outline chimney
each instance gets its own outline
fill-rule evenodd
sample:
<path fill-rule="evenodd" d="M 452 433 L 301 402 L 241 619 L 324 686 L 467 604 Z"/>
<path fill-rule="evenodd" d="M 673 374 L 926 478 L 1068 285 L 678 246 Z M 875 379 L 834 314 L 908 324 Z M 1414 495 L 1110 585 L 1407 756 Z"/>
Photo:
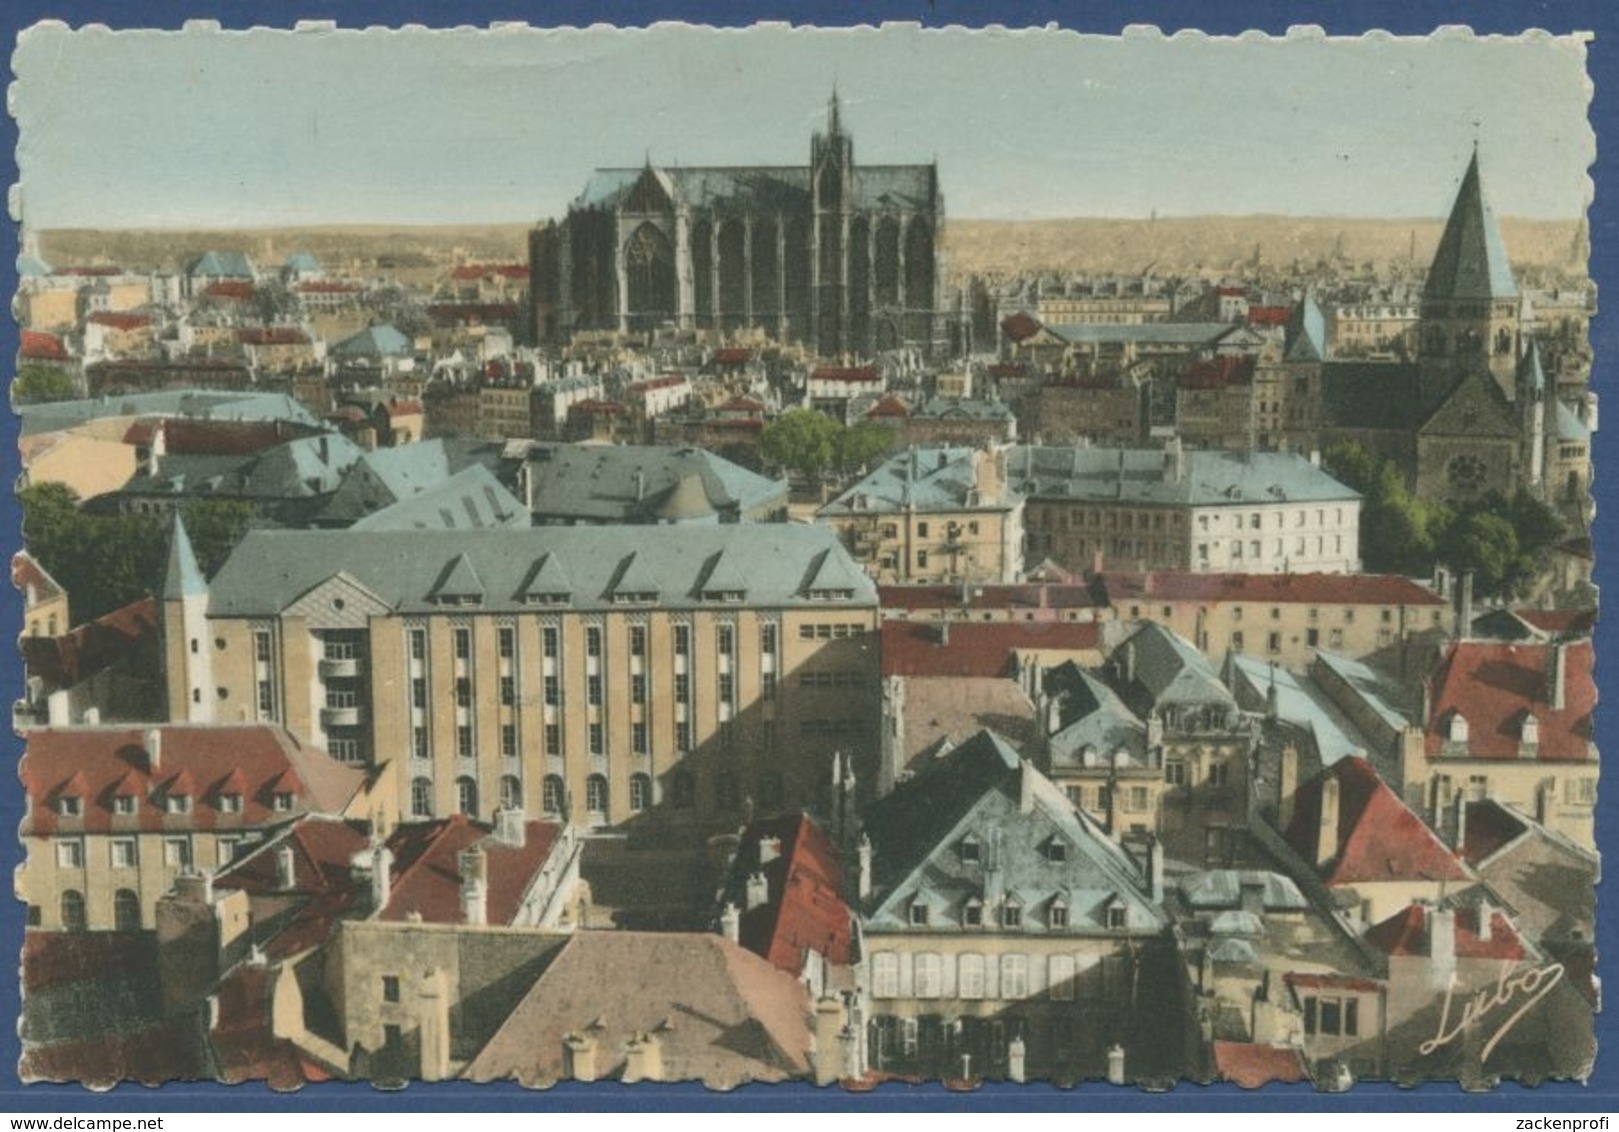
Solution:
<path fill-rule="evenodd" d="M 1123 668 L 1125 683 L 1134 685 L 1136 678 L 1136 666 L 1135 647 L 1133 641 L 1127 641 L 1123 646 Z"/>
<path fill-rule="evenodd" d="M 728 902 L 723 907 L 720 918 L 720 933 L 724 938 L 733 943 L 739 943 L 740 927 L 740 912 L 736 905 Z"/>
<path fill-rule="evenodd" d="M 520 849 L 524 847 L 526 842 L 526 824 L 522 810 L 515 808 L 502 808 L 495 813 L 495 836 L 497 841 L 504 846 Z"/>
<path fill-rule="evenodd" d="M 418 993 L 418 1013 L 420 1052 L 420 1074 L 422 1081 L 433 1082 L 450 1078 L 450 1037 L 449 1004 L 442 973 L 436 968 L 429 968 L 424 974 Z"/>
<path fill-rule="evenodd" d="M 1156 835 L 1150 835 L 1148 843 L 1148 863 L 1147 872 L 1150 898 L 1154 904 L 1161 904 L 1165 899 L 1164 884 L 1164 852 L 1161 842 Z"/>
<path fill-rule="evenodd" d="M 1489 942 L 1493 934 L 1493 925 L 1494 909 L 1487 900 L 1481 900 L 1476 907 L 1477 925 L 1476 937 L 1482 942 Z"/>
<path fill-rule="evenodd" d="M 283 891 L 288 891 L 296 888 L 296 876 L 295 867 L 296 859 L 295 852 L 291 844 L 284 842 L 278 849 L 276 855 L 276 867 L 277 889 Z"/>
<path fill-rule="evenodd" d="M 1340 797 L 1340 789 L 1337 777 L 1330 769 L 1324 777 L 1321 785 L 1318 833 L 1315 864 L 1321 865 L 1333 859 L 1338 853 L 1338 840 Z"/>
<path fill-rule="evenodd" d="M 1456 957 L 1454 912 L 1447 908 L 1425 908 L 1430 944 L 1430 970 L 1436 985 L 1448 985 L 1454 973 Z"/>
<path fill-rule="evenodd" d="M 1461 580 L 1456 637 L 1460 640 L 1467 640 L 1471 635 L 1471 626 L 1473 618 L 1473 596 L 1474 576 L 1472 571 L 1464 573 Z"/>
<path fill-rule="evenodd" d="M 1126 1085 L 1125 1064 L 1125 1049 L 1115 1042 L 1107 1051 L 1107 1079 L 1110 1084 L 1117 1085 Z"/>
<path fill-rule="evenodd" d="M 1454 797 L 1454 825 L 1452 845 L 1458 852 L 1462 850 L 1465 840 L 1469 802 L 1465 791 L 1458 791 Z"/>
<path fill-rule="evenodd" d="M 770 836 L 761 838 L 758 843 L 758 853 L 759 863 L 761 867 L 776 860 L 781 856 L 782 844 L 780 837 Z"/>
<path fill-rule="evenodd" d="M 1021 1084 L 1026 1082 L 1026 1047 L 1021 1035 L 1013 1037 L 1008 1047 L 1008 1077 L 1012 1082 Z"/>
<path fill-rule="evenodd" d="M 1551 649 L 1547 696 L 1550 708 L 1555 711 L 1565 710 L 1567 705 L 1567 689 L 1568 647 L 1567 643 L 1557 643 Z"/>
<path fill-rule="evenodd" d="M 1299 751 L 1296 743 L 1285 743 L 1280 754 L 1278 813 L 1279 826 L 1284 833 L 1292 824 L 1298 787 L 1299 759 Z"/>
<path fill-rule="evenodd" d="M 843 1058 L 840 1036 L 844 1026 L 844 1011 L 839 999 L 831 995 L 824 995 L 816 1001 L 813 1012 L 814 1053 L 813 1058 L 814 1081 L 817 1086 L 827 1086 L 838 1080 Z"/>
<path fill-rule="evenodd" d="M 574 1080 L 588 1083 L 597 1080 L 596 1061 L 597 1044 L 594 1038 L 585 1034 L 574 1032 L 566 1035 L 563 1040 L 564 1052 L 563 1060 L 565 1075 Z"/>
<path fill-rule="evenodd" d="M 751 911 L 768 903 L 769 899 L 769 883 L 762 873 L 754 872 L 747 877 L 745 891 L 745 904 L 746 910 Z"/>
<path fill-rule="evenodd" d="M 393 861 L 393 855 L 386 845 L 379 843 L 372 849 L 370 875 L 371 905 L 373 911 L 378 911 L 386 905 L 391 891 L 391 868 Z"/>
<path fill-rule="evenodd" d="M 1034 806 L 1034 779 L 1035 771 L 1032 765 L 1026 760 L 1020 760 L 1019 775 L 1019 812 L 1023 814 L 1031 814 Z"/>
<path fill-rule="evenodd" d="M 472 926 L 484 926 L 487 922 L 487 857 L 481 848 L 475 846 L 460 853 L 458 863 L 459 869 L 462 922 Z"/>
<path fill-rule="evenodd" d="M 643 1032 L 632 1037 L 626 1045 L 625 1054 L 625 1066 L 621 1077 L 622 1083 L 631 1084 L 642 1081 L 659 1081 L 663 1079 L 664 1070 L 660 1037 L 653 1033 Z"/>
<path fill-rule="evenodd" d="M 862 902 L 869 898 L 872 888 L 872 871 L 873 849 L 868 837 L 862 834 L 857 847 L 858 872 L 857 897 Z"/>
<path fill-rule="evenodd" d="M 145 729 L 143 741 L 148 763 L 148 774 L 156 774 L 161 768 L 162 730 L 158 728 Z"/>

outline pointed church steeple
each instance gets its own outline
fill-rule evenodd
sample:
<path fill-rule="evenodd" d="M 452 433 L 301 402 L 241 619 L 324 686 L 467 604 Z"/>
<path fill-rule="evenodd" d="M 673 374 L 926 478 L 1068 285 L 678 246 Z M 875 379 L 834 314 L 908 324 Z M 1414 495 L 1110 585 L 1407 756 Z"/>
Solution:
<path fill-rule="evenodd" d="M 1433 260 L 1424 290 L 1424 299 L 1476 301 L 1516 297 L 1518 291 L 1500 233 L 1483 191 L 1478 150 L 1476 145 Z"/>
<path fill-rule="evenodd" d="M 828 136 L 833 137 L 841 136 L 840 105 L 836 84 L 834 83 L 829 101 L 828 116 Z"/>
<path fill-rule="evenodd" d="M 177 600 L 206 594 L 208 588 L 181 516 L 176 512 L 174 517 L 162 595 L 163 600 Z"/>

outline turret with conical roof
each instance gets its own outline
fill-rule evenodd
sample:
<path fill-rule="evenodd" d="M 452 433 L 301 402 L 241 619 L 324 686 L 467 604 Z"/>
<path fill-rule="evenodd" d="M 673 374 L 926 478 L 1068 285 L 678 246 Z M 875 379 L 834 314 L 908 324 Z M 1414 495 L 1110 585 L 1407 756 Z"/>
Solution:
<path fill-rule="evenodd" d="M 206 594 L 206 582 L 181 516 L 177 512 L 174 516 L 162 593 L 163 600 L 168 601 Z"/>
<path fill-rule="evenodd" d="M 1424 388 L 1431 395 L 1440 394 L 1468 375 L 1488 370 L 1508 399 L 1514 396 L 1520 340 L 1520 297 L 1501 235 L 1484 193 L 1478 151 L 1474 150 L 1429 270 L 1422 298 L 1420 355 Z"/>
<path fill-rule="evenodd" d="M 161 619 L 168 718 L 178 722 L 212 722 L 213 708 L 210 638 L 207 631 L 208 586 L 179 513 L 174 515 L 161 596 Z"/>
<path fill-rule="evenodd" d="M 1537 343 L 1531 338 L 1517 368 L 1516 380 L 1518 401 L 1522 416 L 1523 458 L 1528 484 L 1532 488 L 1538 487 L 1544 482 L 1547 459 L 1547 418 L 1546 414 L 1547 384 L 1541 362 Z"/>

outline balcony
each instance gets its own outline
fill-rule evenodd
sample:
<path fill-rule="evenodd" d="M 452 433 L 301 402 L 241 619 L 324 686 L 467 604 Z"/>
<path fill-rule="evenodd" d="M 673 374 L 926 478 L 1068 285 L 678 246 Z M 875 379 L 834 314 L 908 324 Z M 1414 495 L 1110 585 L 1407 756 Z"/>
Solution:
<path fill-rule="evenodd" d="M 321 709 L 321 719 L 323 727 L 327 729 L 338 727 L 353 727 L 364 723 L 365 709 L 357 704 L 349 706 L 328 706 Z"/>
<path fill-rule="evenodd" d="M 323 679 L 342 678 L 353 678 L 361 675 L 361 661 L 357 658 L 328 658 L 321 659 L 318 663 L 318 672 Z"/>

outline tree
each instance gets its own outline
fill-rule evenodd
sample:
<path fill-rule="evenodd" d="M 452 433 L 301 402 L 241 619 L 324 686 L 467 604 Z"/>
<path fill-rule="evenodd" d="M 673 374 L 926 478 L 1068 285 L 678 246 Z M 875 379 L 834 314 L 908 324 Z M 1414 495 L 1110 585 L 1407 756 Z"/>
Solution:
<path fill-rule="evenodd" d="M 1438 551 L 1440 556 L 1457 574 L 1473 573 L 1476 587 L 1483 594 L 1503 593 L 1520 577 L 1524 566 L 1517 535 L 1511 523 L 1502 516 L 1480 510 L 1473 510 L 1460 515 L 1444 530 Z"/>
<path fill-rule="evenodd" d="M 861 468 L 889 452 L 897 441 L 897 430 L 875 421 L 864 421 L 840 431 L 837 445 L 839 469 L 848 472 Z"/>
<path fill-rule="evenodd" d="M 76 495 L 63 485 L 46 483 L 28 487 L 19 493 L 25 540 L 31 553 L 68 593 L 71 617 L 76 624 L 97 618 L 160 588 L 167 545 L 166 528 L 153 517 L 141 515 L 88 515 L 79 509 Z"/>
<path fill-rule="evenodd" d="M 19 368 L 12 385 L 12 400 L 14 404 L 21 405 L 74 399 L 78 394 L 72 376 L 51 366 L 26 365 Z"/>
<path fill-rule="evenodd" d="M 184 504 L 182 516 L 200 567 L 205 576 L 211 577 L 219 569 L 251 527 L 255 516 L 251 506 L 239 500 L 197 499 Z"/>
<path fill-rule="evenodd" d="M 838 445 L 841 426 L 825 415 L 815 410 L 795 409 L 784 414 L 762 429 L 760 444 L 763 455 L 774 464 L 791 469 L 812 480 L 818 480 L 826 469 L 832 466 L 838 455 Z"/>

